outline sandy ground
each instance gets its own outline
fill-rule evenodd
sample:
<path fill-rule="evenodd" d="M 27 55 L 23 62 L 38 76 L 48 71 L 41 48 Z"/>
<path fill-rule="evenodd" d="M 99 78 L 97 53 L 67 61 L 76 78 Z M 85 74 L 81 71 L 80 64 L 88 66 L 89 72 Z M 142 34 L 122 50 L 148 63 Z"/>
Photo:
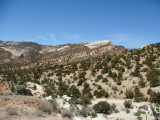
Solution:
<path fill-rule="evenodd" d="M 1 115 L 0 120 L 71 120 L 67 118 L 63 118 L 60 116 L 55 115 L 51 115 L 49 116 L 40 117 L 30 116 L 2 116 Z"/>

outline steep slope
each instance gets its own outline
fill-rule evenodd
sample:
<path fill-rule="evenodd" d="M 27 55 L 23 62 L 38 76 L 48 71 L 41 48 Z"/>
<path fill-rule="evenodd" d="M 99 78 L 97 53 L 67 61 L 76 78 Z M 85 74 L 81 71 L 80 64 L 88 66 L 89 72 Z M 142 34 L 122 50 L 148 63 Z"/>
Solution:
<path fill-rule="evenodd" d="M 12 55 L 11 52 L 9 52 L 1 48 L 0 49 L 0 64 L 2 63 L 9 62 L 11 59 L 12 58 L 14 57 Z"/>
<path fill-rule="evenodd" d="M 27 55 L 35 52 L 39 52 L 41 49 L 41 45 L 37 44 L 38 43 L 28 42 L 14 42 L 10 41 L 4 42 L 6 41 L 1 41 L 0 43 L 0 47 L 6 50 L 7 51 L 11 52 L 12 54 L 16 56 L 20 56 L 22 54 L 26 56 Z"/>
<path fill-rule="evenodd" d="M 88 106 L 93 109 L 94 105 L 101 101 L 108 101 L 110 104 L 111 112 L 110 118 L 115 120 L 118 113 L 118 118 L 132 118 L 136 119 L 139 114 L 143 114 L 143 118 L 148 117 L 149 119 L 153 119 L 153 115 L 159 115 L 160 101 L 159 102 L 160 94 L 160 43 L 148 45 L 140 49 L 136 49 L 128 50 L 121 46 L 116 46 L 109 44 L 104 44 L 99 46 L 100 41 L 95 49 L 95 44 L 89 44 L 88 46 L 94 45 L 91 48 L 87 47 L 87 44 L 83 45 L 70 44 L 55 47 L 56 52 L 50 51 L 52 52 L 35 53 L 20 59 L 14 62 L 0 65 L 0 75 L 2 80 L 7 82 L 11 86 L 11 90 L 16 93 L 17 89 L 17 86 L 26 86 L 27 90 L 23 88 L 23 92 L 28 95 L 31 94 L 36 96 L 35 94 L 39 95 L 48 99 L 54 98 L 58 100 L 59 105 L 64 108 L 69 105 L 73 105 L 78 109 L 83 108 L 82 106 Z M 153 105 L 148 102 L 156 103 L 155 110 L 156 114 L 152 113 L 152 111 L 149 106 Z M 26 62 L 28 56 L 28 62 L 32 61 L 31 63 L 23 64 L 19 66 L 13 66 L 13 64 L 20 64 L 19 61 Z M 44 92 L 39 92 L 36 86 L 41 86 L 44 90 Z M 130 101 L 134 102 L 132 107 L 130 104 Z M 28 87 L 28 82 L 33 85 Z M 129 105 L 131 106 L 126 108 L 125 104 Z M 86 111 L 89 109 L 87 108 L 81 111 Z M 27 91 L 31 89 L 31 93 Z M 77 108 L 78 106 L 82 107 Z M 30 66 L 32 63 L 32 67 Z M 125 99 L 127 102 L 125 103 Z M 136 103 L 141 102 L 143 103 Z"/>
<path fill-rule="evenodd" d="M 38 62 L 38 64 L 47 63 L 54 64 L 59 63 L 57 64 L 62 64 L 66 63 L 80 60 L 85 59 L 92 57 L 98 56 L 114 51 L 116 47 L 113 45 L 111 41 L 107 40 L 103 41 L 100 41 L 92 43 L 87 43 L 69 44 L 53 46 L 43 46 L 35 43 L 27 42 L 2 42 L 0 46 L 2 48 L 6 50 L 11 52 L 14 57 L 15 55 L 17 59 L 11 63 L 8 64 L 19 65 L 26 65 L 35 66 Z"/>

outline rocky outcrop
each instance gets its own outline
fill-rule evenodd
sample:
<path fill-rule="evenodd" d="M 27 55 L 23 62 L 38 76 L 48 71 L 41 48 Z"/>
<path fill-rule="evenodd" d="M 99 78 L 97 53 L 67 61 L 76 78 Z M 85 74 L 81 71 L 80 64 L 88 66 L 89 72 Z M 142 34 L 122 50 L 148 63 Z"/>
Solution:
<path fill-rule="evenodd" d="M 110 46 L 114 46 L 110 40 L 105 40 L 103 41 L 99 41 L 91 43 L 89 43 L 85 45 L 83 45 L 91 49 L 96 48 L 107 45 Z"/>

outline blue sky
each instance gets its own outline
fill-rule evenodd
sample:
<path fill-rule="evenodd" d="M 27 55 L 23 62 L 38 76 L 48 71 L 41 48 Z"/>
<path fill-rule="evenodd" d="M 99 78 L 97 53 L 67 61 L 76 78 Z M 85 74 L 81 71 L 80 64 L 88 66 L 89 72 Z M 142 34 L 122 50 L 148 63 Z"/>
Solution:
<path fill-rule="evenodd" d="M 160 42 L 160 0 L 0 0 L 0 40 L 9 41 L 30 41 L 37 42 L 41 44 L 50 45 L 55 45 L 68 43 L 91 42 L 110 39 L 115 45 L 123 45 L 127 48 L 138 48 L 145 44 L 148 44 Z"/>

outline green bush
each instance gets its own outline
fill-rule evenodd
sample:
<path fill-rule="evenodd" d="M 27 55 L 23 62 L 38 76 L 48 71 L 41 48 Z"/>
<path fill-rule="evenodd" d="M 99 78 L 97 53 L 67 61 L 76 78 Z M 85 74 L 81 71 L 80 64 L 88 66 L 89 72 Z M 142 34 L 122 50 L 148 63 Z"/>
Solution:
<path fill-rule="evenodd" d="M 131 89 L 127 90 L 127 88 L 125 94 L 126 98 L 133 99 L 133 93 Z"/>
<path fill-rule="evenodd" d="M 78 88 L 74 85 L 72 85 L 67 92 L 68 95 L 74 97 L 80 97 L 81 95 L 81 94 Z"/>
<path fill-rule="evenodd" d="M 101 91 L 94 91 L 94 94 L 97 98 L 106 97 L 106 98 L 109 97 L 109 93 L 103 89 L 99 90 Z"/>
<path fill-rule="evenodd" d="M 80 99 L 80 104 L 83 105 L 87 105 L 91 103 L 90 99 L 86 96 L 82 96 Z"/>
<path fill-rule="evenodd" d="M 103 76 L 102 75 L 98 75 L 97 78 L 98 80 L 103 79 Z"/>
<path fill-rule="evenodd" d="M 79 104 L 80 102 L 81 101 L 77 98 L 75 97 L 71 97 L 73 98 L 69 99 L 69 103 L 72 104 Z"/>
<path fill-rule="evenodd" d="M 142 88 L 145 87 L 146 83 L 143 79 L 142 79 L 138 82 L 139 86 L 141 86 Z"/>
<path fill-rule="evenodd" d="M 102 88 L 99 84 L 97 88 L 98 90 L 102 89 Z"/>
<path fill-rule="evenodd" d="M 82 79 L 80 79 L 77 84 L 77 86 L 81 86 L 83 84 L 84 80 Z"/>
<path fill-rule="evenodd" d="M 150 86 L 153 87 L 157 87 L 160 83 L 160 70 L 156 69 L 153 69 L 147 72 L 147 79 L 150 83 Z"/>
<path fill-rule="evenodd" d="M 147 91 L 147 94 L 150 95 L 150 94 L 152 91 L 153 90 L 149 88 Z"/>
<path fill-rule="evenodd" d="M 160 106 L 160 92 L 151 92 L 150 97 L 151 101 L 155 103 L 158 103 Z"/>
<path fill-rule="evenodd" d="M 14 92 L 18 95 L 27 95 L 32 96 L 32 94 L 30 90 L 28 89 L 27 88 L 25 85 L 15 85 L 17 86 L 13 89 L 16 90 Z"/>
<path fill-rule="evenodd" d="M 128 100 L 130 101 L 125 101 L 124 104 L 125 108 L 131 108 L 132 106 L 132 101 Z"/>
<path fill-rule="evenodd" d="M 102 82 L 104 83 L 109 81 L 108 80 L 107 78 L 103 78 Z"/>
<path fill-rule="evenodd" d="M 94 98 L 93 97 L 92 93 L 90 92 L 89 92 L 84 95 L 90 99 Z"/>
<path fill-rule="evenodd" d="M 118 80 L 116 84 L 119 85 L 121 85 L 122 84 L 120 80 Z"/>
<path fill-rule="evenodd" d="M 138 87 L 135 87 L 134 92 L 134 100 L 137 102 L 141 101 L 145 101 L 145 99 L 143 93 L 141 93 Z"/>
<path fill-rule="evenodd" d="M 109 103 L 105 101 L 102 101 L 98 103 L 93 106 L 93 110 L 95 110 L 95 112 L 100 113 L 109 114 L 111 110 L 111 107 Z"/>
<path fill-rule="evenodd" d="M 60 82 L 58 84 L 58 89 L 57 94 L 61 96 L 65 95 L 66 94 L 69 87 L 69 86 L 64 83 Z"/>

